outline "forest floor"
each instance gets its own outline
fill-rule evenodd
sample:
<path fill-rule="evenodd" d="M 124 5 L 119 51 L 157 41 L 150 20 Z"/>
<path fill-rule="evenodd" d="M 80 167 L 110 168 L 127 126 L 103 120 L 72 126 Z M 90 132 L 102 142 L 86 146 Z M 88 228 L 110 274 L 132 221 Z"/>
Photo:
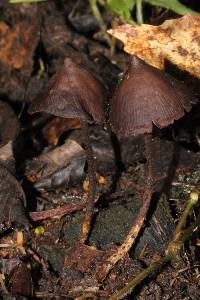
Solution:
<path fill-rule="evenodd" d="M 166 247 L 172 239 L 174 230 L 192 190 L 197 190 L 200 180 L 199 129 L 199 105 L 195 106 L 185 117 L 163 130 L 156 129 L 152 138 L 154 189 L 150 210 L 138 238 L 129 252 L 116 264 L 105 278 L 101 277 L 101 270 L 107 259 L 124 240 L 136 217 L 143 198 L 146 180 L 146 158 L 144 154 L 144 137 L 126 138 L 114 136 L 106 122 L 103 126 L 91 124 L 89 129 L 91 142 L 95 156 L 97 179 L 97 198 L 90 236 L 86 245 L 79 242 L 88 190 L 87 164 L 80 121 L 73 119 L 65 119 L 42 113 L 31 115 L 27 112 L 30 102 L 47 86 L 49 78 L 62 66 L 65 58 L 70 56 L 76 63 L 82 63 L 106 88 L 110 97 L 128 65 L 129 55 L 124 52 L 121 44 L 117 42 L 112 54 L 86 1 L 79 1 L 76 6 L 74 1 L 48 1 L 36 4 L 10 4 L 5 0 L 0 3 L 0 182 L 0 282 L 1 286 L 0 299 L 109 299 L 110 295 L 121 288 L 159 257 L 164 255 Z M 191 299 L 196 300 L 200 298 L 199 231 L 195 230 L 189 241 L 183 247 L 178 258 L 163 266 L 160 270 L 140 283 L 126 299 Z M 175 15 L 168 13 L 161 15 L 159 10 L 148 8 L 145 14 L 146 23 L 158 24 Z M 199 98 L 200 92 L 199 85 L 181 72 L 178 77 L 194 89 Z M 187 220 L 187 226 L 193 223 L 198 213 L 197 207 Z M 108 12 L 104 12 L 103 16 L 108 27 L 112 17 Z"/>

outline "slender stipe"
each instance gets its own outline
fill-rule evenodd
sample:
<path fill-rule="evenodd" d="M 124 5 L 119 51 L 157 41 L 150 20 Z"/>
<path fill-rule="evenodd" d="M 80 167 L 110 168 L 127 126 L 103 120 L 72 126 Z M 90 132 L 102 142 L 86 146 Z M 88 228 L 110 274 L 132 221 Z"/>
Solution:
<path fill-rule="evenodd" d="M 146 134 L 144 138 L 145 140 L 145 154 L 147 161 L 147 177 L 144 194 L 143 197 L 143 202 L 141 207 L 140 208 L 137 216 L 133 223 L 133 224 L 129 232 L 121 246 L 119 246 L 115 253 L 108 258 L 108 263 L 107 263 L 102 271 L 103 277 L 107 277 L 106 276 L 117 262 L 124 257 L 127 252 L 129 251 L 136 239 L 143 225 L 148 211 L 151 203 L 151 201 L 153 190 L 153 177 L 152 162 L 151 139 L 151 134 Z"/>
<path fill-rule="evenodd" d="M 88 170 L 89 184 L 88 199 L 87 197 L 86 209 L 83 223 L 82 227 L 82 231 L 80 240 L 83 242 L 86 242 L 89 236 L 89 235 L 91 228 L 91 224 L 94 211 L 95 200 L 96 188 L 96 172 L 94 155 L 89 135 L 89 130 L 87 122 L 81 121 L 82 130 L 84 137 L 84 144 L 87 157 Z"/>

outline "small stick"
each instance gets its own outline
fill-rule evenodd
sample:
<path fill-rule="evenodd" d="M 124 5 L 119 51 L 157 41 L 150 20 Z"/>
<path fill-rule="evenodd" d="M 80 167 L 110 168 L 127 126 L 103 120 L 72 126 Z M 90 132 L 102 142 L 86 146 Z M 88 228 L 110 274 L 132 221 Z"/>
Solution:
<path fill-rule="evenodd" d="M 81 126 L 84 136 L 84 140 L 86 153 L 87 157 L 88 169 L 89 185 L 88 198 L 86 204 L 86 210 L 84 219 L 82 227 L 82 232 L 80 240 L 84 243 L 87 241 L 91 228 L 91 223 L 94 211 L 95 200 L 96 188 L 96 180 L 95 163 L 94 156 L 89 135 L 88 125 L 87 122 L 81 122 Z"/>
<path fill-rule="evenodd" d="M 38 263 L 42 265 L 43 269 L 47 272 L 49 268 L 47 261 L 46 263 L 44 259 L 39 257 L 37 253 L 35 252 L 30 248 L 28 248 L 27 251 L 28 254 L 31 255 L 34 260 Z"/>
<path fill-rule="evenodd" d="M 43 220 L 49 218 L 55 217 L 57 216 L 61 216 L 67 213 L 69 213 L 75 211 L 81 210 L 85 207 L 84 206 L 83 204 L 77 204 L 71 203 L 73 204 L 67 204 L 55 209 L 48 210 L 44 211 L 36 212 L 30 212 L 29 215 L 33 221 Z"/>
<path fill-rule="evenodd" d="M 112 55 L 114 51 L 113 46 L 113 41 L 109 36 L 107 33 L 107 29 L 104 21 L 101 14 L 99 9 L 98 6 L 97 0 L 89 0 L 90 5 L 92 12 L 95 17 L 102 32 L 106 41 L 110 47 L 111 49 L 111 53 Z"/>

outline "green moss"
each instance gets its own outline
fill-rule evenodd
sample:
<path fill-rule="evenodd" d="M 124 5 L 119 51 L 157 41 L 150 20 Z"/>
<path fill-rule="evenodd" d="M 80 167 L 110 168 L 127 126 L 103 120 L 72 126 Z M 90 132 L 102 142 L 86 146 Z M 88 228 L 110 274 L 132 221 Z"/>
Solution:
<path fill-rule="evenodd" d="M 176 199 L 180 198 L 184 198 L 194 189 L 193 185 L 198 185 L 200 182 L 200 170 L 195 170 L 195 171 L 188 175 L 189 174 L 180 174 L 178 177 L 179 186 L 173 186 L 171 190 L 171 197 Z"/>
<path fill-rule="evenodd" d="M 98 247 L 103 247 L 110 243 L 118 244 L 122 243 L 130 228 L 133 222 L 138 210 L 140 204 L 141 203 L 134 199 L 134 201 L 129 202 L 125 204 L 116 205 L 112 205 L 111 209 L 105 209 L 99 212 L 96 218 L 93 230 L 90 239 L 90 244 L 94 244 Z"/>
<path fill-rule="evenodd" d="M 83 219 L 83 213 L 77 212 L 79 213 L 76 213 L 71 221 L 66 224 L 65 225 L 63 229 L 63 233 L 65 234 L 65 238 L 67 246 L 72 246 L 76 243 L 75 242 L 79 240 L 81 232 L 82 225 Z"/>

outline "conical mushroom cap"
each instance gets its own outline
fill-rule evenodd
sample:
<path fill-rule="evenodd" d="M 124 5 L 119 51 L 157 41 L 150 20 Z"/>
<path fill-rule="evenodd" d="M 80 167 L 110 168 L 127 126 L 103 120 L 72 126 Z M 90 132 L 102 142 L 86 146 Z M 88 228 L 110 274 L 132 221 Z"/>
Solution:
<path fill-rule="evenodd" d="M 46 112 L 58 116 L 66 118 L 75 118 L 80 119 L 86 121 L 90 121 L 103 122 L 103 105 L 105 97 L 105 92 L 103 86 L 88 72 L 83 68 L 78 65 L 70 58 L 66 58 L 63 67 L 50 79 L 48 88 L 37 97 L 31 104 L 29 111 L 30 113 L 41 112 Z"/>
<path fill-rule="evenodd" d="M 185 113 L 185 111 L 190 111 L 191 107 L 190 101 L 192 96 L 183 84 L 171 76 L 147 64 L 143 61 L 135 56 L 132 56 L 130 65 L 122 81 L 118 85 L 111 102 L 111 111 L 110 118 L 111 126 L 114 132 L 126 136 L 132 136 L 152 132 L 152 121 L 157 127 L 161 128 L 165 127 L 182 117 Z"/>

